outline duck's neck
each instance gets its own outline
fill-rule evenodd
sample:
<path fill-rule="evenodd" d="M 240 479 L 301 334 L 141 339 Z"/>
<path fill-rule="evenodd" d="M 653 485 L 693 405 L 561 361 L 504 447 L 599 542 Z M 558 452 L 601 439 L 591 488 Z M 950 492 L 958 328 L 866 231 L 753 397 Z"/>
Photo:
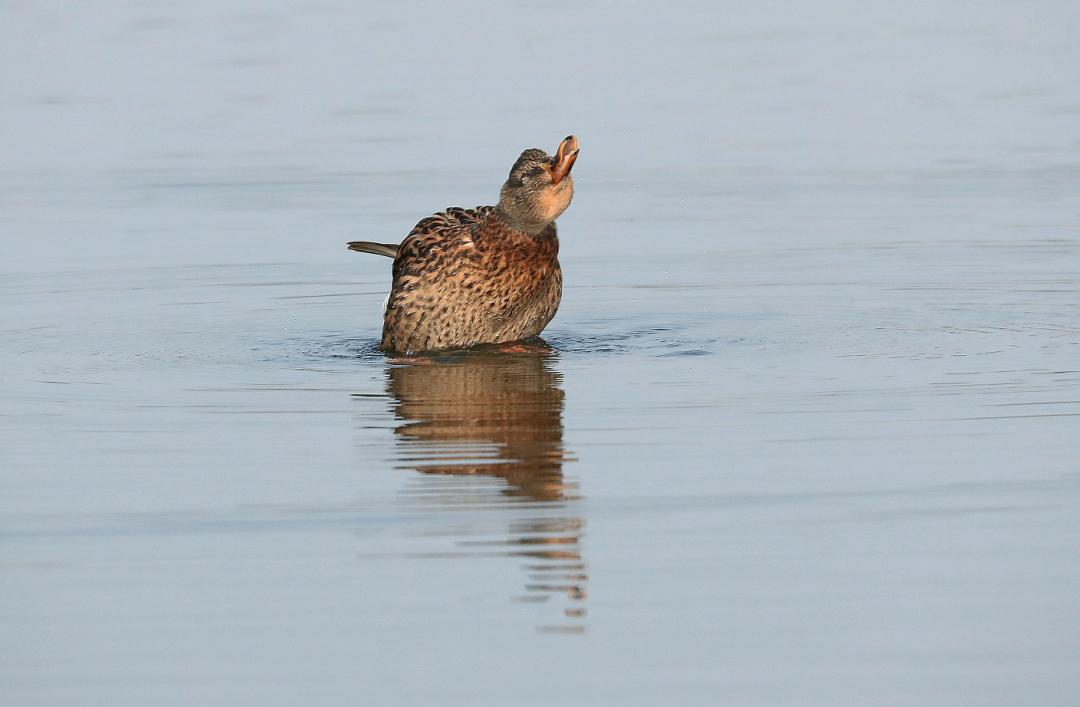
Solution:
<path fill-rule="evenodd" d="M 518 213 L 513 209 L 505 208 L 504 204 L 500 202 L 496 207 L 495 211 L 500 218 L 512 228 L 535 238 L 542 236 L 553 223 L 550 219 L 537 218 L 530 215 Z"/>

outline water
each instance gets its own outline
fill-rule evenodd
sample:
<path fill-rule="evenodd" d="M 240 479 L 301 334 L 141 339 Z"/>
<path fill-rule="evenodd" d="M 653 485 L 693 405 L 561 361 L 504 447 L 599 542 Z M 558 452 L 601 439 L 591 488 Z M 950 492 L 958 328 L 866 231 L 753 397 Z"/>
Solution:
<path fill-rule="evenodd" d="M 0 565 L 0 691 L 9 704 L 1008 704 L 1072 705 L 1079 689 L 1080 551 L 1080 83 L 1075 6 L 866 5 L 837 1 L 818 7 L 680 5 L 662 13 L 643 5 L 358 6 L 224 3 L 0 6 Z M 560 221 L 566 292 L 543 352 L 442 356 L 416 363 L 388 360 L 375 349 L 389 261 L 345 252 L 347 239 L 394 240 L 433 209 L 489 203 L 516 153 L 534 144 L 550 150 L 570 131 L 582 138 L 575 202 Z"/>

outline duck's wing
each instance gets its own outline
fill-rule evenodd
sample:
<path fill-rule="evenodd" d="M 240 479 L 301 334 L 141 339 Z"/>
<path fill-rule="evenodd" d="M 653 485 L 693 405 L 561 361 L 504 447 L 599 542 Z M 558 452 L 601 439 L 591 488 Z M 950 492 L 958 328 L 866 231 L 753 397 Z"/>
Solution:
<path fill-rule="evenodd" d="M 495 209 L 491 206 L 479 206 L 469 209 L 458 207 L 450 207 L 443 211 L 423 219 L 416 224 L 406 239 L 416 236 L 451 236 L 461 230 L 466 229 L 481 221 Z"/>
<path fill-rule="evenodd" d="M 402 272 L 413 270 L 415 266 L 421 266 L 423 262 L 440 256 L 442 252 L 460 245 L 462 237 L 468 235 L 472 227 L 484 220 L 495 208 L 491 206 L 480 206 L 470 209 L 451 207 L 419 221 L 397 249 L 394 271 L 395 276 Z"/>
<path fill-rule="evenodd" d="M 490 206 L 479 206 L 471 209 L 452 207 L 423 219 L 417 223 L 400 245 L 363 241 L 354 241 L 346 244 L 349 250 L 395 258 L 400 254 L 406 252 L 406 246 L 410 251 L 420 247 L 424 251 L 423 245 L 451 237 L 456 233 L 467 229 L 482 219 L 494 209 Z"/>
<path fill-rule="evenodd" d="M 447 348 L 476 311 L 454 304 L 468 298 L 465 291 L 476 286 L 469 274 L 475 272 L 478 249 L 474 236 L 495 209 L 489 206 L 472 209 L 451 208 L 420 221 L 403 241 L 394 260 L 392 290 L 385 313 L 382 347 L 394 351 L 415 351 Z"/>

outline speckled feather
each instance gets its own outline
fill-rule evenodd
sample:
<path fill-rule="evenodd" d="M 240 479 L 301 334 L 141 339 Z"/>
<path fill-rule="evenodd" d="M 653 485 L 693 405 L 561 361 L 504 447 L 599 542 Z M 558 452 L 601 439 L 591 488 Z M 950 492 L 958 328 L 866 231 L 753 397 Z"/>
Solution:
<path fill-rule="evenodd" d="M 393 283 L 384 320 L 382 347 L 388 351 L 409 352 L 468 347 L 476 344 L 514 341 L 538 335 L 554 316 L 561 300 L 562 277 L 558 259 L 558 241 L 554 222 L 534 236 L 511 226 L 495 207 L 485 206 L 473 209 L 451 208 L 420 221 L 400 245 L 393 266 Z"/>
<path fill-rule="evenodd" d="M 555 221 L 568 208 L 574 193 L 571 171 L 580 152 L 576 136 L 563 138 L 552 157 L 538 147 L 524 150 L 516 160 L 500 190 L 498 205 L 467 209 L 452 207 L 419 221 L 400 245 L 356 240 L 347 244 L 352 251 L 393 257 L 393 281 L 384 312 L 382 348 L 389 352 L 410 353 L 514 342 L 538 335 L 555 315 L 561 300 L 562 284 Z"/>

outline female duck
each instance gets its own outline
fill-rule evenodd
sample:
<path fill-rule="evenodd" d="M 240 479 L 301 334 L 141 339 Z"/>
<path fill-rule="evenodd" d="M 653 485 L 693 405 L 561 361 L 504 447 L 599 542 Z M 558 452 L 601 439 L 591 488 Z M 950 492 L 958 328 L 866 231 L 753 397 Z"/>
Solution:
<path fill-rule="evenodd" d="M 347 244 L 350 250 L 393 257 L 393 281 L 384 316 L 382 348 L 390 352 L 411 353 L 517 341 L 538 335 L 555 315 L 561 299 L 562 277 L 558 259 L 558 242 L 554 221 L 569 205 L 573 195 L 573 183 L 570 173 L 579 152 L 577 137 L 569 136 L 561 142 L 553 158 L 540 149 L 526 149 L 514 164 L 500 194 L 498 205 L 467 209 L 452 207 L 420 221 L 399 245 L 357 241 Z"/>

